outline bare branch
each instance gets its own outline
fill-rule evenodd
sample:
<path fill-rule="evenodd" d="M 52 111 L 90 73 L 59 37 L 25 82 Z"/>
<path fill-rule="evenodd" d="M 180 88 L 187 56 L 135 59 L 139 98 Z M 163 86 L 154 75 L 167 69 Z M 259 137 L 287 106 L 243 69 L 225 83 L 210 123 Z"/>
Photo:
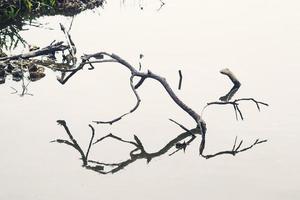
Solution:
<path fill-rule="evenodd" d="M 170 156 L 174 155 L 176 153 L 181 150 L 183 150 L 185 152 L 186 149 L 188 145 L 189 145 L 193 142 L 196 137 L 195 135 L 191 135 L 190 141 L 189 139 L 186 143 L 185 141 L 182 143 L 177 143 L 175 146 L 177 150 L 176 150 L 170 154 L 168 155 Z"/>
<path fill-rule="evenodd" d="M 105 136 L 100 138 L 94 142 L 95 131 L 93 126 L 89 125 L 92 131 L 92 133 L 86 153 L 84 153 L 82 149 L 74 138 L 64 120 L 56 121 L 63 126 L 70 140 L 57 139 L 51 142 L 54 142 L 66 144 L 76 149 L 80 154 L 83 165 L 86 169 L 92 170 L 102 174 L 114 173 L 119 171 L 138 160 L 144 159 L 149 163 L 153 158 L 164 155 L 172 149 L 175 150 L 168 155 L 172 155 L 181 150 L 185 151 L 188 145 L 192 143 L 198 135 L 202 135 L 199 150 L 200 155 L 206 159 L 225 154 L 235 155 L 238 153 L 249 150 L 256 145 L 266 142 L 268 140 L 261 140 L 257 139 L 252 145 L 242 148 L 243 140 L 237 142 L 236 136 L 232 150 L 226 151 L 221 151 L 214 154 L 205 155 L 204 153 L 206 142 L 206 124 L 201 115 L 184 103 L 175 93 L 165 78 L 154 73 L 149 70 L 146 72 L 141 72 L 141 62 L 139 62 L 139 70 L 118 55 L 105 52 L 100 52 L 92 54 L 86 54 L 81 57 L 81 61 L 76 67 L 76 50 L 75 45 L 71 38 L 69 32 L 71 28 L 67 32 L 61 23 L 61 28 L 65 35 L 68 46 L 65 46 L 60 43 L 54 43 L 50 45 L 51 47 L 46 53 L 50 53 L 67 50 L 69 51 L 72 63 L 70 64 L 66 56 L 65 57 L 67 63 L 59 63 L 67 66 L 58 67 L 58 63 L 55 65 L 50 65 L 47 67 L 59 71 L 63 74 L 59 80 L 63 85 L 73 76 L 87 65 L 89 70 L 95 69 L 95 63 L 116 63 L 130 71 L 131 75 L 129 79 L 130 87 L 136 98 L 136 103 L 129 111 L 111 120 L 105 121 L 92 121 L 98 124 L 112 124 L 119 121 L 124 117 L 136 111 L 141 102 L 137 89 L 143 84 L 145 80 L 152 79 L 158 81 L 165 90 L 171 99 L 196 122 L 196 128 L 190 130 L 181 124 L 171 119 L 169 120 L 180 127 L 185 131 L 171 140 L 159 150 L 151 153 L 147 152 L 141 140 L 135 134 L 133 140 L 125 140 L 111 133 Z M 129 158 L 120 162 L 112 163 L 99 162 L 88 158 L 90 152 L 93 145 L 97 144 L 107 138 L 111 138 L 133 146 L 133 148 L 129 153 Z M 237 119 L 240 117 L 243 121 L 244 117 L 238 104 L 242 101 L 253 101 L 259 111 L 261 105 L 268 106 L 268 104 L 256 100 L 252 98 L 243 98 L 230 101 L 241 85 L 239 81 L 233 73 L 228 69 L 224 69 L 219 72 L 229 77 L 234 84 L 233 88 L 224 96 L 219 98 L 222 101 L 211 102 L 206 105 L 203 110 L 211 105 L 232 105 Z M 182 78 L 182 73 L 179 69 L 179 82 L 178 89 L 181 90 Z M 23 54 L 16 57 L 12 56 L 4 59 L 4 61 L 18 58 L 24 56 Z M 135 86 L 133 82 L 135 77 L 141 78 Z M 45 53 L 40 50 L 32 57 Z M 54 50 L 51 49 L 55 45 L 59 46 Z M 112 168 L 107 171 L 106 168 Z M 140 54 L 140 59 L 143 57 Z"/>
<path fill-rule="evenodd" d="M 181 90 L 182 80 L 183 76 L 182 78 L 182 74 L 181 70 L 177 71 L 179 72 L 179 79 L 178 90 Z"/>
<path fill-rule="evenodd" d="M 132 113 L 139 107 L 141 100 L 138 93 L 133 84 L 133 80 L 134 76 L 132 75 L 130 78 L 130 85 L 133 92 L 136 98 L 136 103 L 134 107 L 128 112 L 123 114 L 115 119 L 114 119 L 110 121 L 92 121 L 98 124 L 111 124 L 111 125 L 116 122 L 120 120 L 127 115 L 131 114 Z"/>
<path fill-rule="evenodd" d="M 150 78 L 159 81 L 166 90 L 169 95 L 178 106 L 179 106 L 186 112 L 195 120 L 197 124 L 201 124 L 199 123 L 205 124 L 205 123 L 201 117 L 193 110 L 181 101 L 170 87 L 165 78 L 159 76 L 149 71 L 145 73 L 140 72 L 137 70 L 131 65 L 126 61 L 117 55 L 115 54 L 111 54 L 104 52 L 100 52 L 98 53 L 89 55 L 85 55 L 85 56 L 81 58 L 85 61 L 93 57 L 95 58 L 95 55 L 99 56 L 100 55 L 111 57 L 113 59 L 117 62 L 124 66 L 131 71 L 131 79 L 136 76 L 138 77 L 145 78 Z M 112 120 L 105 123 L 110 123 L 115 121 L 116 120 Z M 132 90 L 136 93 L 134 86 Z M 99 124 L 99 121 L 95 121 L 96 123 L 98 122 Z M 132 84 L 132 81 L 129 82 Z M 136 107 L 133 111 L 135 111 Z M 120 117 L 116 118 L 117 119 Z"/>
<path fill-rule="evenodd" d="M 201 134 L 200 130 L 199 129 L 199 128 L 192 129 L 193 131 L 192 133 L 192 131 L 181 124 L 172 119 L 169 119 L 170 121 L 176 124 L 181 128 L 192 135 L 197 134 Z"/>
<path fill-rule="evenodd" d="M 204 107 L 202 111 L 202 115 L 203 115 L 203 111 L 209 106 L 214 105 L 233 105 L 234 111 L 235 111 L 236 119 L 238 119 L 238 115 L 237 115 L 238 113 L 240 117 L 243 121 L 244 118 L 242 113 L 239 107 L 239 106 L 238 102 L 245 101 L 251 101 L 255 103 L 259 111 L 260 111 L 260 106 L 258 105 L 269 106 L 268 104 L 260 101 L 258 101 L 253 98 L 241 98 L 233 101 L 225 101 L 227 102 L 222 101 L 210 102 Z"/>
<path fill-rule="evenodd" d="M 234 101 L 237 101 L 235 102 L 244 101 L 252 101 L 256 104 L 259 111 L 260 111 L 260 105 L 259 107 L 260 104 L 265 106 L 269 106 L 269 104 L 259 101 L 258 101 L 253 98 L 241 98 Z"/>
<path fill-rule="evenodd" d="M 85 154 L 84 155 L 83 151 L 77 142 L 74 138 L 69 129 L 65 121 L 63 120 L 57 120 L 57 123 L 62 126 L 63 126 L 66 132 L 69 137 L 70 140 L 73 145 L 70 146 L 72 146 L 80 153 L 82 161 L 83 161 L 83 166 L 86 166 L 87 164 L 87 160 Z"/>
<path fill-rule="evenodd" d="M 93 126 L 89 124 L 89 128 L 90 127 L 92 132 L 91 137 L 88 148 L 86 154 L 85 158 L 88 159 L 88 157 L 91 146 L 92 145 L 95 134 L 95 130 Z"/>
<path fill-rule="evenodd" d="M 233 150 L 227 151 L 221 151 L 214 154 L 205 155 L 201 155 L 205 158 L 208 159 L 218 156 L 228 154 L 226 155 L 231 155 L 235 156 L 237 154 L 248 150 L 252 148 L 256 145 L 261 144 L 267 142 L 267 140 L 261 140 L 257 139 L 253 144 L 244 148 L 240 150 L 239 149 L 241 146 L 243 142 L 243 141 L 240 142 L 236 149 L 233 148 Z"/>
<path fill-rule="evenodd" d="M 50 141 L 50 143 L 54 143 L 55 142 L 59 143 L 63 143 L 67 145 L 71 146 L 76 149 L 75 145 L 71 142 L 67 140 L 59 139 L 55 139 L 57 140 Z"/>
<path fill-rule="evenodd" d="M 141 78 L 137 84 L 136 84 L 134 88 L 137 89 L 141 86 L 147 77 L 141 77 Z"/>
<path fill-rule="evenodd" d="M 40 49 L 26 53 L 22 54 L 15 55 L 13 56 L 2 57 L 1 56 L 0 61 L 5 61 L 16 60 L 20 58 L 25 59 L 26 59 L 43 55 L 46 55 L 54 52 L 63 51 L 67 49 L 68 47 L 64 45 L 63 46 L 63 42 L 57 42 L 55 43 L 50 45 L 41 49 Z"/>
<path fill-rule="evenodd" d="M 65 35 L 66 40 L 69 48 L 68 48 L 70 55 L 71 58 L 69 59 L 72 61 L 72 65 L 75 66 L 76 64 L 77 59 L 76 58 L 75 53 L 76 55 L 76 48 L 74 43 L 71 38 L 71 34 L 70 36 L 69 32 L 71 29 L 73 22 L 73 18 L 72 21 L 68 31 L 66 31 L 65 27 L 60 23 L 61 30 L 62 30 Z"/>
<path fill-rule="evenodd" d="M 96 140 L 93 144 L 94 145 L 100 142 L 101 141 L 102 141 L 107 138 L 112 138 L 122 142 L 130 144 L 135 146 L 138 147 L 138 144 L 134 142 L 130 141 L 124 140 L 121 138 L 112 134 L 113 133 L 111 133 L 103 137 L 100 137 L 102 138 Z"/>
<path fill-rule="evenodd" d="M 63 120 L 58 120 L 57 122 L 64 127 L 71 141 L 58 139 L 50 142 L 63 143 L 73 147 L 81 154 L 81 160 L 86 164 L 82 164 L 85 168 L 102 174 L 113 173 L 117 172 L 123 169 L 130 164 L 140 159 L 144 159 L 149 163 L 153 158 L 161 156 L 167 153 L 170 149 L 174 147 L 177 149 L 185 149 L 187 145 L 188 145 L 197 137 L 193 134 L 198 134 L 199 130 L 198 128 L 190 130 L 186 132 L 180 134 L 175 138 L 170 141 L 163 147 L 159 150 L 152 153 L 148 153 L 145 149 L 140 139 L 134 134 L 134 141 L 128 141 L 121 138 L 112 134 L 111 133 L 95 141 L 93 144 L 97 144 L 107 138 L 115 139 L 121 142 L 129 144 L 134 146 L 134 149 L 130 153 L 130 158 L 126 160 L 120 162 L 114 163 L 108 163 L 96 161 L 87 158 L 88 154 L 85 155 L 80 152 L 80 148 L 78 144 L 70 132 L 65 121 Z M 93 141 L 94 128 L 92 129 L 92 137 L 89 144 Z M 111 169 L 105 171 L 105 167 L 110 167 Z M 192 137 L 186 142 L 183 141 L 188 138 L 188 137 Z M 88 151 L 93 146 L 89 145 Z"/>
<path fill-rule="evenodd" d="M 237 135 L 235 138 L 234 144 L 232 150 L 233 152 L 235 149 L 235 148 L 237 140 Z"/>

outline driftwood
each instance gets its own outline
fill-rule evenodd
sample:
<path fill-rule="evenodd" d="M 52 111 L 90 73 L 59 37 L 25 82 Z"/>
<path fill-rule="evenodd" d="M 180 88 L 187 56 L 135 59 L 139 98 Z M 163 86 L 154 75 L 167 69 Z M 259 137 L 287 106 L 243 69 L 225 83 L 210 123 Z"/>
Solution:
<path fill-rule="evenodd" d="M 61 29 L 65 35 L 67 41 L 65 45 L 63 42 L 52 43 L 47 47 L 31 52 L 14 56 L 0 58 L 0 61 L 7 64 L 13 60 L 20 59 L 26 59 L 33 58 L 38 56 L 51 54 L 55 56 L 56 52 L 62 52 L 62 63 L 51 60 L 50 63 L 43 65 L 53 70 L 61 72 L 61 77 L 57 80 L 62 84 L 66 84 L 70 78 L 77 74 L 81 70 L 88 65 L 88 70 L 96 70 L 96 64 L 107 63 L 118 63 L 122 67 L 130 71 L 129 83 L 132 91 L 135 95 L 136 101 L 135 105 L 127 112 L 110 120 L 94 120 L 93 122 L 97 124 L 113 124 L 121 120 L 126 116 L 136 111 L 141 103 L 141 99 L 138 93 L 138 90 L 146 80 L 153 80 L 158 81 L 175 104 L 179 107 L 195 121 L 195 128 L 187 128 L 183 125 L 173 120 L 170 120 L 185 131 L 177 136 L 156 152 L 147 152 L 142 142 L 136 135 L 132 141 L 126 140 L 111 133 L 94 141 L 95 133 L 94 127 L 90 125 L 92 133 L 88 148 L 86 154 L 72 134 L 64 120 L 57 120 L 58 124 L 63 126 L 69 138 L 68 140 L 58 139 L 51 141 L 65 144 L 77 150 L 80 155 L 82 161 L 82 165 L 86 168 L 103 174 L 112 173 L 119 171 L 130 164 L 138 160 L 145 159 L 148 163 L 154 158 L 166 154 L 173 155 L 180 150 L 185 151 L 188 146 L 198 137 L 200 138 L 199 152 L 200 156 L 207 159 L 226 154 L 233 155 L 246 151 L 259 144 L 266 142 L 266 140 L 256 139 L 252 145 L 242 148 L 243 140 L 238 143 L 236 137 L 233 148 L 229 150 L 221 151 L 211 154 L 205 154 L 206 138 L 207 130 L 206 123 L 203 118 L 203 112 L 208 106 L 217 105 L 229 105 L 233 106 L 237 118 L 244 119 L 239 103 L 243 101 L 247 101 L 254 102 L 260 111 L 260 106 L 269 106 L 265 102 L 258 101 L 253 98 L 243 98 L 231 100 L 241 86 L 240 82 L 232 72 L 227 68 L 220 71 L 224 75 L 228 76 L 234 85 L 231 90 L 218 101 L 207 103 L 200 114 L 183 102 L 176 94 L 165 78 L 149 70 L 145 71 L 141 71 L 141 64 L 139 61 L 139 67 L 135 67 L 119 56 L 115 54 L 101 51 L 93 54 L 86 54 L 80 57 L 81 61 L 79 63 L 76 58 L 76 47 L 69 34 L 70 28 L 67 32 L 65 28 L 62 24 Z M 93 145 L 100 144 L 100 142 L 107 138 L 111 138 L 131 145 L 135 148 L 131 152 L 130 150 L 128 159 L 117 163 L 108 163 L 96 161 L 89 158 L 89 153 Z M 179 89 L 181 88 L 182 76 L 181 71 L 179 72 L 180 78 Z M 136 85 L 133 81 L 136 78 L 140 79 Z M 41 65 L 42 61 L 35 61 Z M 107 166 L 111 169 L 106 170 Z M 68 52 L 67 56 L 64 52 Z"/>
<path fill-rule="evenodd" d="M 18 55 L 4 57 L 0 58 L 0 61 L 7 61 L 16 60 L 21 58 L 22 59 L 27 59 L 39 56 L 52 54 L 56 52 L 63 51 L 69 48 L 65 45 L 63 45 L 63 42 L 57 42 L 55 43 L 50 45 L 44 48 L 37 50 L 22 54 L 18 54 Z"/>
<path fill-rule="evenodd" d="M 105 139 L 110 138 L 132 145 L 135 148 L 129 152 L 129 159 L 115 163 L 106 163 L 88 159 L 85 168 L 96 171 L 102 174 L 113 173 L 120 171 L 125 167 L 134 162 L 141 159 L 145 159 L 148 163 L 154 158 L 165 154 L 174 149 L 169 155 L 173 155 L 177 152 L 181 150 L 185 151 L 188 145 L 189 145 L 194 141 L 197 136 L 201 136 L 201 143 L 199 148 L 199 152 L 202 157 L 208 159 L 223 155 L 232 155 L 234 156 L 239 153 L 246 151 L 259 144 L 266 142 L 267 140 L 256 139 L 254 143 L 250 146 L 242 147 L 243 139 L 237 146 L 237 138 L 235 141 L 233 148 L 229 150 L 221 151 L 211 154 L 204 154 L 206 135 L 206 124 L 201 116 L 178 98 L 164 77 L 162 77 L 148 70 L 147 72 L 141 72 L 122 58 L 118 55 L 105 52 L 98 52 L 100 53 L 85 55 L 81 57 L 82 61 L 79 67 L 83 68 L 86 65 L 92 64 L 94 70 L 95 68 L 94 64 L 111 62 L 118 63 L 123 67 L 124 67 L 131 72 L 130 83 L 131 88 L 136 97 L 136 105 L 126 113 L 111 120 L 103 121 L 93 121 L 97 124 L 112 124 L 117 122 L 127 115 L 134 112 L 139 106 L 141 101 L 137 91 L 146 79 L 152 79 L 158 81 L 166 91 L 173 101 L 195 121 L 196 127 L 192 129 L 189 129 L 178 123 L 173 120 L 170 120 L 180 126 L 185 132 L 179 135 L 170 141 L 163 147 L 159 151 L 150 153 L 146 151 L 142 143 L 137 136 L 134 136 L 134 140 L 131 141 L 125 140 L 111 133 L 97 140 L 92 144 L 97 144 Z M 217 101 L 208 103 L 203 110 L 208 106 L 215 105 L 233 105 L 236 111 L 243 120 L 243 116 L 238 103 L 242 101 L 250 101 L 254 102 L 260 111 L 260 105 L 267 106 L 269 105 L 251 98 L 242 98 L 231 101 Z M 230 94 L 231 99 L 241 84 L 229 69 L 221 70 L 223 74 L 227 75 L 234 84 L 235 92 Z M 133 77 L 139 77 L 140 79 L 136 85 L 133 84 Z M 78 72 L 77 67 L 71 75 L 73 75 Z M 106 168 L 110 168 L 107 171 Z"/>

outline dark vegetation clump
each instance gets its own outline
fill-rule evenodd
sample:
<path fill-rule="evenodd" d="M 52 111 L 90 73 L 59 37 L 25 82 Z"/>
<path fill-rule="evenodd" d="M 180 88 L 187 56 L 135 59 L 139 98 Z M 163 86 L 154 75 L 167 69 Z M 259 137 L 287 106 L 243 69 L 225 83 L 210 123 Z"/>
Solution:
<path fill-rule="evenodd" d="M 70 16 L 77 14 L 82 11 L 86 9 L 92 9 L 96 7 L 102 6 L 105 0 L 0 0 L 0 30 L 6 25 L 18 21 L 22 20 L 31 19 L 44 15 L 53 15 L 60 14 Z"/>
<path fill-rule="evenodd" d="M 24 25 L 29 24 L 35 26 L 41 26 L 33 20 L 40 16 L 47 15 L 56 15 L 73 16 L 79 13 L 84 10 L 89 9 L 93 9 L 100 6 L 103 6 L 105 0 L 0 0 L 0 57 L 3 50 L 8 50 L 16 48 L 17 45 L 22 44 L 25 46 L 27 44 L 25 40 L 20 36 L 19 32 L 23 30 Z"/>

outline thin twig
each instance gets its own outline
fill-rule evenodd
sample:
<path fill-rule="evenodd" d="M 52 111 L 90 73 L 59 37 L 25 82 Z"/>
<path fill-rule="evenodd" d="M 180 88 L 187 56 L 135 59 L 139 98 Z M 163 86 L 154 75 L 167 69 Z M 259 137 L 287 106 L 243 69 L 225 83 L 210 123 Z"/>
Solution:
<path fill-rule="evenodd" d="M 245 101 L 251 101 L 255 103 L 259 111 L 260 111 L 260 106 L 258 105 L 269 106 L 269 104 L 259 101 L 258 101 L 253 98 L 241 98 L 231 101 L 220 101 L 210 102 L 204 107 L 202 111 L 202 116 L 204 111 L 208 106 L 215 105 L 232 105 L 234 109 L 236 118 L 238 121 L 238 114 L 243 121 L 244 117 L 240 109 L 238 102 Z"/>
<path fill-rule="evenodd" d="M 88 156 L 90 151 L 91 145 L 92 145 L 95 134 L 95 130 L 93 126 L 89 124 L 89 128 L 90 127 L 92 132 L 91 137 L 88 148 L 86 154 L 85 158 L 88 159 Z"/>
<path fill-rule="evenodd" d="M 231 155 L 235 156 L 237 154 L 248 150 L 259 144 L 261 144 L 267 142 L 267 140 L 262 140 L 257 139 L 254 143 L 249 146 L 245 147 L 240 150 L 239 149 L 241 146 L 243 142 L 243 141 L 240 142 L 236 149 L 235 149 L 228 151 L 221 151 L 214 154 L 205 155 L 201 155 L 205 158 L 208 159 L 218 156 L 228 154 L 226 155 Z"/>
<path fill-rule="evenodd" d="M 135 105 L 129 112 L 125 113 L 118 117 L 110 121 L 93 121 L 94 123 L 101 124 L 111 124 L 111 125 L 116 122 L 120 120 L 127 115 L 131 114 L 132 113 L 139 107 L 141 100 L 138 93 L 133 84 L 133 80 L 134 76 L 132 75 L 130 78 L 130 85 L 133 92 L 136 98 L 136 103 Z"/>
<path fill-rule="evenodd" d="M 58 124 L 63 126 L 66 132 L 69 137 L 69 140 L 70 138 L 72 145 L 73 143 L 73 147 L 80 153 L 83 163 L 83 166 L 86 166 L 87 164 L 87 160 L 85 155 L 82 149 L 74 138 L 69 129 L 65 121 L 63 120 L 57 120 L 57 122 Z"/>
<path fill-rule="evenodd" d="M 182 74 L 181 70 L 177 71 L 179 72 L 179 81 L 178 90 L 181 90 L 182 80 L 183 76 L 182 78 Z"/>
<path fill-rule="evenodd" d="M 107 135 L 96 140 L 93 144 L 94 145 L 102 141 L 107 138 L 111 138 L 115 139 L 124 143 L 127 143 L 135 146 L 138 147 L 138 144 L 134 142 L 125 140 L 119 137 L 114 135 L 114 134 L 111 133 Z"/>

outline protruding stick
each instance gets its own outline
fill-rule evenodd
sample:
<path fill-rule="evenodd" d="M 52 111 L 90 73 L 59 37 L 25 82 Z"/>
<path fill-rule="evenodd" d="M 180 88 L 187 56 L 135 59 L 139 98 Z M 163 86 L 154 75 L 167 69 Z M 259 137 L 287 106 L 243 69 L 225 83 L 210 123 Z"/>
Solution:
<path fill-rule="evenodd" d="M 182 80 L 182 74 L 181 70 L 177 71 L 179 72 L 179 81 L 178 90 L 181 90 Z"/>
<path fill-rule="evenodd" d="M 229 68 L 225 68 L 221 70 L 220 69 L 220 73 L 228 76 L 235 86 L 239 85 L 240 86 L 241 84 L 234 74 L 233 74 Z"/>
<path fill-rule="evenodd" d="M 224 101 L 226 102 L 230 100 L 238 90 L 240 88 L 241 84 L 234 74 L 227 68 L 220 70 L 220 73 L 225 75 L 228 76 L 231 81 L 232 81 L 234 85 L 229 92 L 225 95 L 219 98 L 219 100 Z"/>

